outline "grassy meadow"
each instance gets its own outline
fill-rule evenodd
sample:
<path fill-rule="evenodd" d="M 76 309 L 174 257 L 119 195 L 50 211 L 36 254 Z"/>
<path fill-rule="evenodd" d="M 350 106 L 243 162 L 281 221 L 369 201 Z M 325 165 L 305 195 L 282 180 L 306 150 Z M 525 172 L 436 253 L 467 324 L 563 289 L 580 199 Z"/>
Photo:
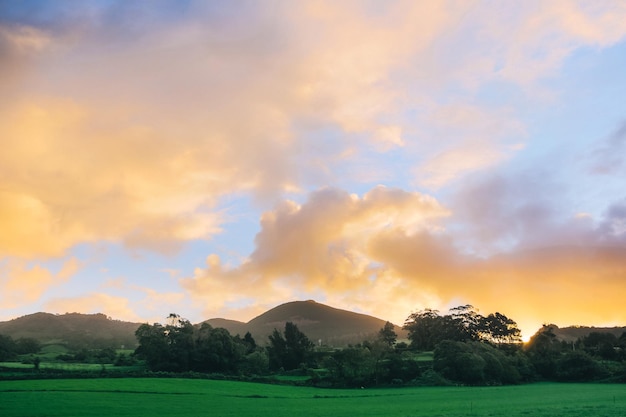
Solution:
<path fill-rule="evenodd" d="M 245 415 L 281 417 L 304 416 L 345 417 L 364 416 L 510 416 L 556 417 L 561 416 L 591 416 L 620 417 L 626 415 L 626 387 L 622 385 L 596 384 L 567 384 L 549 383 L 496 387 L 437 387 L 336 390 L 225 381 L 178 379 L 99 379 L 0 381 L 0 416 L 41 417 L 97 416 L 114 415 L 118 417 L 144 415 L 193 416 L 205 415 L 226 416 L 241 416 Z"/>

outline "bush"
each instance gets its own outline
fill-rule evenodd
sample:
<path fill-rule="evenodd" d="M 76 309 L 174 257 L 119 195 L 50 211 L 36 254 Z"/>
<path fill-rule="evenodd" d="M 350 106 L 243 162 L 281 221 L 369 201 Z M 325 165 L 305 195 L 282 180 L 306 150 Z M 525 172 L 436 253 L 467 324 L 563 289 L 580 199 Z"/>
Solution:
<path fill-rule="evenodd" d="M 557 362 L 557 366 L 556 375 L 559 380 L 576 382 L 591 381 L 606 376 L 606 374 L 594 359 L 584 352 L 578 351 L 565 353 Z"/>
<path fill-rule="evenodd" d="M 485 385 L 514 384 L 522 381 L 522 377 L 516 366 L 517 362 L 515 357 L 506 355 L 497 349 L 487 344 L 478 342 L 467 342 L 443 341 L 437 345 L 434 354 L 433 369 L 449 380 L 455 381 L 470 385 Z"/>

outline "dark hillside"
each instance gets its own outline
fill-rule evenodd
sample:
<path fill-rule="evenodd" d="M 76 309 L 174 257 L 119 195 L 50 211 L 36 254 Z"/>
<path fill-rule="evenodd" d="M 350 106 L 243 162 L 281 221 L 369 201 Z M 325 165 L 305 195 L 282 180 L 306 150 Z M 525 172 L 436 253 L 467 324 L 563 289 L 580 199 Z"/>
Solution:
<path fill-rule="evenodd" d="M 231 335 L 236 335 L 238 334 L 243 337 L 247 331 L 247 323 L 242 322 L 234 320 L 227 319 L 221 318 L 214 318 L 205 321 L 204 323 L 208 323 L 210 325 L 214 328 L 223 328 L 228 330 Z"/>
<path fill-rule="evenodd" d="M 618 338 L 626 331 L 626 327 L 598 327 L 576 326 L 572 326 L 561 328 L 554 326 L 554 333 L 558 339 L 568 342 L 573 342 L 594 332 L 601 333 L 610 333 L 614 335 Z"/>
<path fill-rule="evenodd" d="M 359 343 L 365 340 L 375 338 L 377 333 L 387 321 L 370 316 L 345 310 L 338 309 L 312 301 L 297 301 L 283 304 L 272 309 L 251 320 L 247 325 L 248 329 L 259 343 L 265 343 L 274 328 L 282 330 L 287 321 L 293 322 L 317 345 L 320 340 L 324 344 L 335 346 L 342 346 Z M 396 331 L 401 338 L 404 334 L 400 328 L 396 327 Z"/>
<path fill-rule="evenodd" d="M 40 312 L 0 323 L 0 334 L 8 335 L 15 339 L 20 338 L 33 338 L 44 344 L 62 344 L 75 348 L 95 348 L 124 346 L 133 349 L 137 343 L 134 333 L 140 324 L 113 320 L 102 314 L 86 314 L 72 313 L 61 315 Z"/>
<path fill-rule="evenodd" d="M 222 318 L 212 319 L 205 321 L 215 328 L 225 328 L 233 335 L 238 334 L 242 336 L 249 331 L 260 345 L 266 344 L 268 337 L 275 328 L 283 330 L 286 322 L 292 322 L 316 344 L 321 343 L 331 346 L 344 346 L 374 339 L 386 321 L 372 316 L 335 308 L 312 301 L 296 301 L 283 304 L 271 309 L 246 323 Z M 140 324 L 113 320 L 103 314 L 81 314 L 75 313 L 60 315 L 45 313 L 36 313 L 5 322 L 0 322 L 0 334 L 8 335 L 15 339 L 26 337 L 35 339 L 44 344 L 63 344 L 70 348 L 95 348 L 124 346 L 132 349 L 138 344 L 134 334 Z M 397 326 L 395 330 L 400 339 L 406 338 L 406 333 Z"/>

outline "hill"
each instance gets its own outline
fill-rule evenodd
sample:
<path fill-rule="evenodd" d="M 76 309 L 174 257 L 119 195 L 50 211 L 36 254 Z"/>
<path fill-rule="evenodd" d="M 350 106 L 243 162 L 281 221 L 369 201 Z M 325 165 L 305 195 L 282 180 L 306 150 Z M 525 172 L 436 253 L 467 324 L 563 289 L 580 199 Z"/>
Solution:
<path fill-rule="evenodd" d="M 228 330 L 232 335 L 238 334 L 242 336 L 248 331 L 247 323 L 234 320 L 227 319 L 221 318 L 214 318 L 204 321 L 214 328 L 224 328 Z"/>
<path fill-rule="evenodd" d="M 213 319 L 206 321 L 214 327 L 223 327 L 233 334 L 243 335 L 246 331 L 250 332 L 259 344 L 264 344 L 274 329 L 283 330 L 286 322 L 292 322 L 316 344 L 322 343 L 331 346 L 342 346 L 359 343 L 365 340 L 374 338 L 379 330 L 385 325 L 386 321 L 372 316 L 335 308 L 310 300 L 289 302 L 271 309 L 246 323 L 232 321 L 221 319 Z M 406 334 L 402 329 L 396 326 L 395 330 L 401 338 L 405 338 Z"/>
<path fill-rule="evenodd" d="M 572 326 L 560 328 L 554 324 L 553 331 L 557 338 L 566 342 L 573 342 L 594 332 L 601 333 L 610 333 L 614 335 L 618 338 L 626 331 L 626 327 L 598 327 L 576 326 Z"/>
<path fill-rule="evenodd" d="M 71 313 L 60 315 L 41 312 L 24 316 L 5 322 L 0 322 L 0 334 L 8 335 L 15 339 L 22 338 L 33 338 L 44 344 L 62 344 L 74 348 L 83 348 L 124 347 L 131 348 L 136 347 L 137 343 L 134 333 L 141 324 L 114 320 L 103 314 L 87 314 Z"/>
<path fill-rule="evenodd" d="M 205 321 L 212 326 L 224 328 L 234 335 L 238 334 L 242 336 L 247 332 L 251 333 L 259 345 L 264 345 L 274 328 L 283 330 L 286 322 L 292 322 L 316 344 L 322 343 L 331 346 L 342 346 L 359 343 L 365 340 L 374 338 L 387 321 L 371 316 L 335 308 L 313 301 L 297 301 L 286 303 L 271 309 L 246 323 L 222 318 L 216 318 Z M 141 324 L 114 320 L 103 314 L 86 314 L 72 313 L 60 315 L 40 312 L 4 322 L 0 322 L 0 334 L 8 335 L 15 339 L 26 337 L 35 339 L 44 344 L 62 344 L 72 348 L 95 348 L 124 346 L 128 348 L 135 348 L 137 343 L 134 333 Z M 405 332 L 397 326 L 396 331 L 400 338 L 406 338 Z"/>

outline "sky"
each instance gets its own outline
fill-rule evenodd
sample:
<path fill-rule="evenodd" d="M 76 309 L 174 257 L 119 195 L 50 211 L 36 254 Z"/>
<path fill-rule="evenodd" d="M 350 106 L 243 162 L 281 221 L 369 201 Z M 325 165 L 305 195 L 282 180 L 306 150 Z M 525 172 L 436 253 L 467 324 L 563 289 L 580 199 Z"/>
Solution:
<path fill-rule="evenodd" d="M 603 326 L 626 325 L 626 69 L 626 3 L 622 1 L 227 1 L 0 1 L 0 321 L 40 311 L 102 313 L 119 320 L 162 323 L 173 312 L 194 322 L 220 317 L 246 321 L 283 302 L 309 299 L 402 324 L 409 314 L 429 307 L 442 311 L 470 303 L 484 315 L 498 311 L 516 321 L 527 339 L 544 323 Z"/>

